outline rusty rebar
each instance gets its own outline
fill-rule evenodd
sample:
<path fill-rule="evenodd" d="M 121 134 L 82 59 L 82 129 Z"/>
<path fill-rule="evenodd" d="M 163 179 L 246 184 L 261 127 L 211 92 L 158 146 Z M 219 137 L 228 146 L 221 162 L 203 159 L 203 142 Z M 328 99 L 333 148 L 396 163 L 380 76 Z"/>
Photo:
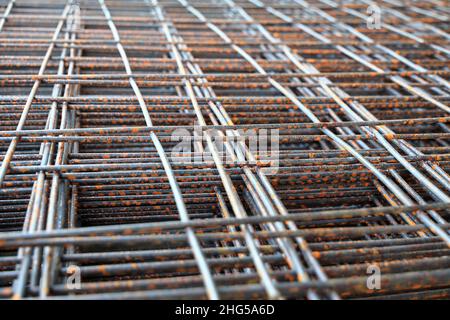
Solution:
<path fill-rule="evenodd" d="M 296 0 L 47 0 L 0 0 L 0 298 L 11 299 L 312 299 L 448 299 L 450 295 L 450 128 L 450 53 L 449 10 L 448 1 Z M 367 282 L 373 269 L 380 271 L 380 286 L 372 289 Z"/>

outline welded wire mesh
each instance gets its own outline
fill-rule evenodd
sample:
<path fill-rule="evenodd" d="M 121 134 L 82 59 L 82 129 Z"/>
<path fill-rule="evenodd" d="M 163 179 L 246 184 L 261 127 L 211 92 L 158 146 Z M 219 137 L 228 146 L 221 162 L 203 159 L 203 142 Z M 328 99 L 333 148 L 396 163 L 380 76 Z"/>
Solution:
<path fill-rule="evenodd" d="M 449 1 L 442 0 L 413 1 L 263 0 L 106 0 L 0 0 L 0 298 L 117 299 L 134 298 L 161 299 L 255 299 L 448 298 L 450 293 L 450 175 L 449 123 L 450 73 Z"/>

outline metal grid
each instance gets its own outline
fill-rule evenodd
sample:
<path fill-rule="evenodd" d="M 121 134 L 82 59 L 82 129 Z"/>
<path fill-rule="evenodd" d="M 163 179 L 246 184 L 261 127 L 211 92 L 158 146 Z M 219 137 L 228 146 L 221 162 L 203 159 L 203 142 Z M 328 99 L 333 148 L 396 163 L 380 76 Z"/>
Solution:
<path fill-rule="evenodd" d="M 255 299 L 448 298 L 450 293 L 450 242 L 448 217 L 450 208 L 449 143 L 449 2 L 438 0 L 417 1 L 247 0 L 200 0 L 62 1 L 2 0 L 0 10 L 0 298 L 117 299 L 225 299 L 248 298 Z M 267 169 L 274 163 L 252 153 L 244 137 L 246 132 L 278 129 L 277 173 Z M 182 129 L 193 151 L 187 155 L 174 153 L 173 133 Z M 381 29 L 369 29 L 367 8 L 376 3 L 382 11 Z M 367 287 L 368 273 L 374 265 L 382 272 L 380 289 Z M 81 285 L 73 287 L 70 281 L 73 272 L 81 274 Z"/>

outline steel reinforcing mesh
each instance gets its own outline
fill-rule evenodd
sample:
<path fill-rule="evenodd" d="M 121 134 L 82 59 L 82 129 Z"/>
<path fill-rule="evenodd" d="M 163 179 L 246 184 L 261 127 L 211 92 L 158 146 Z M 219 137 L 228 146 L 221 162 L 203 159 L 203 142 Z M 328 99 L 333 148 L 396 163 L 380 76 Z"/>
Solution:
<path fill-rule="evenodd" d="M 0 0 L 0 297 L 7 299 L 49 298 L 68 299 L 325 299 L 386 298 L 419 299 L 450 298 L 450 116 L 450 4 L 444 0 L 359 0 L 263 0 L 134 0 L 128 1 Z"/>

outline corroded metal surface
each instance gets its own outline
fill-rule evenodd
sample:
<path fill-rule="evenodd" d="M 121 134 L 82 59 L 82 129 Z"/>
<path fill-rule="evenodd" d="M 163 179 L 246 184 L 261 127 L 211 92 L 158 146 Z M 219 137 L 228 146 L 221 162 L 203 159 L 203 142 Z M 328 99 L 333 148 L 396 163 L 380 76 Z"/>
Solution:
<path fill-rule="evenodd" d="M 450 46 L 449 1 L 371 0 L 263 0 L 106 0 L 0 0 L 0 298 L 9 299 L 238 299 L 429 299 L 450 298 L 450 129 Z M 269 147 L 261 153 L 262 141 L 252 150 L 250 137 L 265 137 Z"/>

